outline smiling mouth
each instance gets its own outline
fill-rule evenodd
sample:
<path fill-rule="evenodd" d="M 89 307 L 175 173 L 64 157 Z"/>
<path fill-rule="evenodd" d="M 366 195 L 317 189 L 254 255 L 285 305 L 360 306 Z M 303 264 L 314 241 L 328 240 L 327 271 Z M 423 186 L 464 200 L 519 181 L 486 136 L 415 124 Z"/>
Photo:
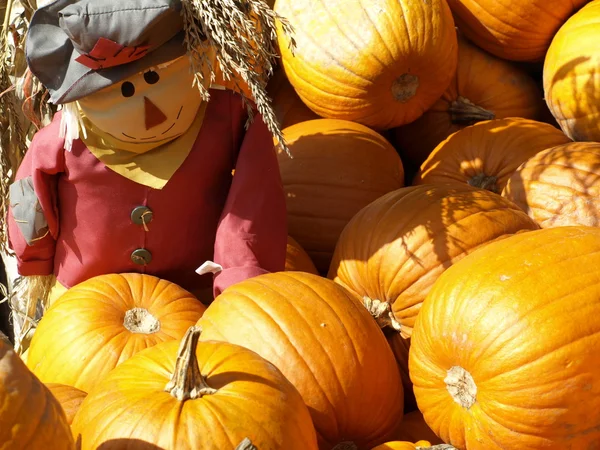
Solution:
<path fill-rule="evenodd" d="M 183 106 L 181 106 L 175 121 L 164 131 L 161 134 L 161 136 L 164 135 L 170 131 L 176 124 L 179 119 L 183 109 Z M 159 136 L 157 135 L 149 137 L 141 138 L 134 137 L 122 132 L 123 133 L 121 134 L 130 139 L 144 141 L 146 141 L 158 138 Z"/>

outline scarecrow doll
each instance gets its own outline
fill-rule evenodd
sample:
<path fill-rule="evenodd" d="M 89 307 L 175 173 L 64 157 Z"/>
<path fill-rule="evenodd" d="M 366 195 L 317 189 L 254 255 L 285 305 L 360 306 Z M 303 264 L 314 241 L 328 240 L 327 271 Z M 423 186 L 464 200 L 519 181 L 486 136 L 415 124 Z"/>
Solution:
<path fill-rule="evenodd" d="M 73 285 L 100 274 L 131 272 L 146 273 L 167 279 L 206 299 L 206 290 L 216 296 L 229 285 L 257 275 L 284 269 L 287 230 L 285 202 L 272 136 L 283 142 L 264 88 L 264 75 L 272 70 L 275 13 L 261 0 L 57 0 L 35 11 L 27 37 L 26 54 L 29 69 L 49 91 L 50 102 L 63 105 L 50 124 L 37 132 L 11 186 L 8 220 L 9 242 L 16 255 L 20 275 L 51 283 L 50 302 Z M 213 84 L 217 68 L 224 78 L 236 78 L 245 83 L 254 100 Z"/>

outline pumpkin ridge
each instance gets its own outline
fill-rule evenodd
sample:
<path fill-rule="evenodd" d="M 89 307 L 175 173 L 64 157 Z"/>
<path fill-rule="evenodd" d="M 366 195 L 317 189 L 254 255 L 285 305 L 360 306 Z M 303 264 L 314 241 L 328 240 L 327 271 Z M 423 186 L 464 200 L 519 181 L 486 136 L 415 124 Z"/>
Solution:
<path fill-rule="evenodd" d="M 373 20 L 369 14 L 368 10 L 363 4 L 363 0 L 358 0 L 358 4 L 369 21 L 372 27 L 377 33 L 378 38 L 380 44 L 384 47 L 387 52 L 392 62 L 394 59 L 394 55 L 391 49 L 387 44 L 387 40 L 383 36 Z M 389 70 L 389 64 L 385 64 L 381 62 L 382 66 L 388 70 Z M 367 48 L 367 46 L 363 46 L 363 48 Z M 376 58 L 375 54 L 372 56 Z"/>

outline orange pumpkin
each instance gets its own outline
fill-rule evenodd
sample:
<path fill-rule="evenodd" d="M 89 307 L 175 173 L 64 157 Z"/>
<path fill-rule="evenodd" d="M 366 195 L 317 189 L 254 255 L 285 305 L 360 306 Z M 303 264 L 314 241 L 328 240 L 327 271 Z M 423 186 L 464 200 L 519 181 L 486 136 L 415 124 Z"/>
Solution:
<path fill-rule="evenodd" d="M 435 103 L 449 85 L 457 65 L 457 41 L 452 15 L 445 0 L 430 0 L 426 2 L 416 2 L 409 0 L 383 0 L 375 2 L 362 2 L 357 0 L 277 0 L 274 10 L 287 19 L 294 28 L 295 49 L 289 49 L 289 38 L 278 29 L 278 40 L 284 68 L 288 78 L 305 104 L 320 116 L 358 122 L 376 129 L 388 129 L 408 123 L 416 119 Z"/>
<path fill-rule="evenodd" d="M 86 398 L 72 425 L 74 435 L 81 441 L 81 450 L 105 448 L 144 450 L 151 448 L 166 450 L 206 449 L 233 450 L 237 448 L 249 448 L 247 437 L 258 449 L 317 450 L 316 436 L 309 413 L 297 391 L 274 366 L 255 354 L 241 347 L 221 342 L 198 342 L 200 330 L 192 326 L 181 342 L 175 341 L 165 342 L 140 352 L 113 370 Z"/>
<path fill-rule="evenodd" d="M 431 429 L 445 441 L 461 449 L 592 449 L 600 440 L 600 323 L 597 319 L 600 315 L 600 229 L 589 227 L 560 227 L 518 234 L 480 249 L 449 268 L 437 281 L 424 304 L 415 326 L 409 359 L 409 367 L 419 408 Z"/>
<path fill-rule="evenodd" d="M 554 147 L 539 153 L 521 166 L 510 178 L 504 190 L 503 195 L 525 211 L 543 228 L 577 225 L 600 226 L 600 143 L 572 143 Z"/>
<path fill-rule="evenodd" d="M 592 1 L 569 19 L 555 35 L 545 59 L 543 73 L 543 82 L 546 102 L 550 110 L 565 133 L 575 141 L 600 141 L 600 128 L 598 124 L 600 117 L 600 91 L 597 80 L 598 62 L 600 51 L 598 44 L 600 37 L 600 2 Z"/>
<path fill-rule="evenodd" d="M 359 448 L 368 448 L 386 441 L 395 430 L 402 417 L 403 403 L 402 385 L 393 355 L 383 335 L 358 298 L 340 286 L 325 278 L 301 272 L 282 272 L 258 276 L 229 287 L 212 303 L 198 323 L 203 331 L 201 339 L 223 341 L 245 346 L 273 363 L 298 389 L 309 409 L 318 435 L 321 449 L 330 449 L 343 442 L 349 447 L 351 442 Z"/>
<path fill-rule="evenodd" d="M 73 287 L 60 297 L 46 312 L 40 322 L 31 342 L 27 362 L 28 366 L 43 382 L 65 384 L 88 392 L 112 369 L 139 351 L 160 342 L 181 338 L 189 326 L 193 325 L 205 310 L 205 306 L 188 292 L 173 283 L 145 274 L 130 273 L 104 275 L 92 278 Z"/>
<path fill-rule="evenodd" d="M 280 128 L 283 129 L 301 122 L 310 120 L 319 119 L 320 117 L 307 107 L 301 100 L 288 80 L 283 69 L 278 69 L 270 79 L 267 88 L 267 92 L 271 98 L 275 115 L 279 122 Z"/>
<path fill-rule="evenodd" d="M 509 178 L 521 164 L 541 151 L 572 141 L 557 128 L 545 123 L 519 118 L 507 118 L 481 122 L 465 128 L 453 134 L 437 146 L 421 167 L 414 180 L 414 184 L 464 183 L 500 194 Z"/>
<path fill-rule="evenodd" d="M 391 326 L 384 325 L 383 330 L 397 362 L 399 368 L 403 386 L 404 398 L 404 412 L 407 413 L 414 411 L 417 409 L 416 401 L 413 390 L 412 383 L 410 380 L 408 365 L 408 357 L 410 346 L 410 338 L 405 338 Z"/>
<path fill-rule="evenodd" d="M 21 359 L 15 352 L 11 345 L 0 339 L 0 447 L 4 450 L 48 450 L 74 450 L 73 438 L 63 410 L 58 401 L 41 381 L 29 371 Z"/>
<path fill-rule="evenodd" d="M 385 195 L 359 212 L 346 227 L 339 239 L 328 277 L 359 295 L 364 301 L 366 306 L 377 318 L 382 327 L 396 329 L 405 338 L 409 338 L 423 301 L 437 278 L 450 266 L 472 251 L 496 239 L 524 230 L 534 230 L 538 228 L 534 221 L 511 202 L 494 193 L 464 185 L 424 185 L 403 188 Z"/>
<path fill-rule="evenodd" d="M 523 0 L 509 1 L 487 0 L 448 0 L 458 27 L 464 34 L 478 46 L 503 59 L 521 61 L 539 61 L 543 59 L 554 35 L 569 17 L 589 0 Z"/>
<path fill-rule="evenodd" d="M 46 386 L 58 401 L 64 410 L 68 424 L 71 425 L 74 417 L 78 411 L 83 401 L 87 395 L 87 393 L 71 386 L 53 383 L 47 383 Z"/>
<path fill-rule="evenodd" d="M 287 243 L 285 270 L 288 271 L 301 271 L 318 275 L 318 272 L 309 256 L 300 245 L 290 236 L 288 236 Z"/>
<path fill-rule="evenodd" d="M 362 125 L 352 122 L 329 119 L 318 119 L 297 124 L 282 131 L 291 151 L 293 159 L 283 152 L 278 153 L 279 165 L 286 196 L 289 234 L 305 249 L 321 273 L 326 273 L 338 238 L 347 222 L 363 207 L 383 194 L 402 187 L 404 183 L 403 167 L 399 156 L 391 144 L 378 133 Z"/>
<path fill-rule="evenodd" d="M 431 448 L 431 444 L 430 442 L 422 440 L 414 443 L 403 441 L 397 441 L 389 442 L 375 447 L 371 450 L 417 450 L 421 449 L 426 450 Z"/>
<path fill-rule="evenodd" d="M 413 165 L 420 166 L 435 147 L 453 133 L 469 125 L 494 118 L 519 117 L 539 120 L 546 109 L 542 97 L 541 91 L 532 77 L 523 70 L 511 63 L 493 56 L 480 49 L 459 35 L 458 44 L 458 65 L 456 75 L 440 99 L 416 121 L 394 130 L 395 141 L 400 148 L 403 161 L 407 158 Z"/>

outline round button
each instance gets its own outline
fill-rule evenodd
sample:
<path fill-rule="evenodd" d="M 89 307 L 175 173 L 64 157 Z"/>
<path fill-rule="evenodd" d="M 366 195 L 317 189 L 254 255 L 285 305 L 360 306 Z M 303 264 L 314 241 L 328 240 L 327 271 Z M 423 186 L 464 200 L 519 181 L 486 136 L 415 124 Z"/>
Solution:
<path fill-rule="evenodd" d="M 151 209 L 145 206 L 137 206 L 132 210 L 131 215 L 131 219 L 134 224 L 141 225 L 147 224 L 151 222 L 153 218 L 153 213 Z"/>
<path fill-rule="evenodd" d="M 133 251 L 131 255 L 131 260 L 136 264 L 141 265 L 145 265 L 149 264 L 152 260 L 152 256 L 150 252 L 146 249 L 141 248 Z"/>

